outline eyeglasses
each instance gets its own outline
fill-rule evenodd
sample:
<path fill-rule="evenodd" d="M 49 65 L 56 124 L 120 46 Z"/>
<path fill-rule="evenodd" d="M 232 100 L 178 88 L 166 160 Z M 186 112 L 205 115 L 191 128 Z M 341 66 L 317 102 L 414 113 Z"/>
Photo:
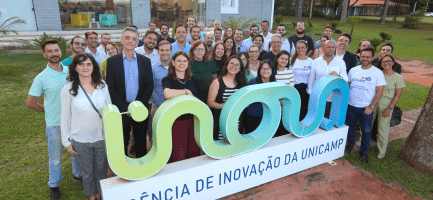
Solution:
<path fill-rule="evenodd" d="M 271 44 L 281 44 L 283 42 L 279 41 L 272 41 Z"/>
<path fill-rule="evenodd" d="M 392 62 L 392 60 L 386 60 L 382 61 L 382 64 L 391 64 Z"/>
<path fill-rule="evenodd" d="M 237 69 L 241 68 L 240 67 L 240 64 L 236 64 L 232 62 L 230 64 L 229 62 L 229 67 L 232 67 L 233 69 L 233 67 Z"/>
<path fill-rule="evenodd" d="M 260 31 L 257 29 L 252 29 L 249 31 Z"/>
<path fill-rule="evenodd" d="M 271 68 L 262 68 L 259 70 L 264 71 L 271 71 Z"/>
<path fill-rule="evenodd" d="M 205 50 L 205 48 L 196 48 L 195 51 L 200 52 L 204 52 Z"/>
<path fill-rule="evenodd" d="M 188 60 L 176 60 L 178 61 L 174 61 L 178 64 L 183 64 L 181 63 L 186 64 L 188 63 Z"/>
<path fill-rule="evenodd" d="M 345 40 L 341 39 L 337 41 L 340 41 L 338 42 L 345 43 L 349 43 L 349 40 Z"/>
<path fill-rule="evenodd" d="M 240 59 L 243 61 L 247 61 L 247 58 L 242 58 L 244 59 Z"/>
<path fill-rule="evenodd" d="M 257 50 L 255 51 L 249 51 L 249 53 L 254 54 L 258 54 L 260 52 Z"/>
<path fill-rule="evenodd" d="M 80 46 L 87 46 L 87 43 L 74 42 L 74 45 L 78 46 L 82 45 Z"/>
<path fill-rule="evenodd" d="M 297 25 L 297 27 L 304 28 L 306 26 L 304 25 Z"/>
<path fill-rule="evenodd" d="M 277 31 L 285 31 L 285 29 L 277 29 Z"/>

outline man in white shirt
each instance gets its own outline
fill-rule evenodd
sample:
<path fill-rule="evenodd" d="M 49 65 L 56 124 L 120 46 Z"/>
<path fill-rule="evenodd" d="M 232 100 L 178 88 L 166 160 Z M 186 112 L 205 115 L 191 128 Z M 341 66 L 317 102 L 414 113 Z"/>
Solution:
<path fill-rule="evenodd" d="M 308 87 L 307 91 L 310 95 L 314 86 L 318 80 L 327 75 L 331 75 L 342 78 L 346 81 L 348 81 L 348 78 L 346 70 L 346 66 L 343 60 L 334 57 L 335 48 L 335 44 L 332 40 L 327 40 L 323 46 L 324 52 L 323 56 L 316 59 L 312 62 L 312 66 L 310 74 L 308 80 Z M 329 118 L 332 103 L 333 95 L 332 91 L 328 96 L 325 109 L 325 118 Z"/>
<path fill-rule="evenodd" d="M 213 24 L 214 26 L 214 30 L 219 29 L 223 30 L 222 29 L 221 22 L 219 20 L 215 20 Z M 210 31 L 210 33 L 215 34 L 214 31 Z M 224 33 L 224 31 L 222 31 L 222 36 Z"/>
<path fill-rule="evenodd" d="M 89 30 L 85 32 L 85 37 L 87 44 L 87 48 L 85 49 L 85 53 L 90 53 L 95 59 L 99 65 L 101 65 L 103 61 L 107 58 L 107 54 L 103 51 L 101 51 L 97 49 L 98 43 L 98 33 L 92 30 Z"/>
<path fill-rule="evenodd" d="M 111 35 L 107 33 L 103 33 L 101 36 L 101 43 L 98 47 L 97 49 L 100 51 L 106 52 L 105 51 L 105 46 L 107 43 L 107 42 L 111 40 Z"/>
<path fill-rule="evenodd" d="M 295 52 L 295 44 L 293 44 L 293 42 L 289 40 L 285 37 L 286 33 L 286 28 L 284 24 L 279 24 L 277 27 L 276 33 L 281 35 L 282 37 L 282 39 L 281 50 L 285 50 L 290 53 L 291 56 L 293 56 Z M 272 48 L 269 42 L 269 41 L 265 43 L 264 44 L 264 49 L 262 50 L 269 51 L 267 52 L 272 51 Z"/>
<path fill-rule="evenodd" d="M 157 42 L 158 36 L 156 32 L 154 31 L 148 30 L 150 31 L 147 31 L 143 38 L 144 44 L 142 47 L 136 47 L 135 49 L 136 53 L 141 54 L 145 56 L 151 60 L 151 62 L 152 66 L 159 61 L 159 56 L 157 50 L 155 49 Z"/>
<path fill-rule="evenodd" d="M 356 55 L 352 53 L 347 51 L 347 49 L 350 45 L 351 41 L 351 37 L 349 34 L 345 33 L 341 34 L 340 34 L 337 39 L 337 47 L 335 55 L 335 57 L 342 59 L 346 64 L 346 70 L 348 74 L 350 70 L 351 69 L 356 66 L 357 60 L 357 59 Z"/>
<path fill-rule="evenodd" d="M 262 43 L 266 44 L 271 38 L 271 37 L 273 34 L 268 31 L 269 29 L 269 22 L 267 20 L 263 20 L 261 23 L 262 33 L 260 34 L 264 36 L 264 42 Z M 262 48 L 264 47 L 263 45 Z"/>
<path fill-rule="evenodd" d="M 371 65 L 375 51 L 369 47 L 368 48 L 362 49 L 360 55 L 361 65 L 355 67 L 351 69 L 348 75 L 350 89 L 349 102 L 346 118 L 346 123 L 349 127 L 348 136 L 348 144 L 345 149 L 347 153 L 351 152 L 355 143 L 355 137 L 356 125 L 359 117 L 362 133 L 360 158 L 362 162 L 368 163 L 368 158 L 367 154 L 371 136 L 371 127 L 373 119 L 373 110 L 383 93 L 384 87 L 386 84 L 385 78 L 381 70 Z"/>

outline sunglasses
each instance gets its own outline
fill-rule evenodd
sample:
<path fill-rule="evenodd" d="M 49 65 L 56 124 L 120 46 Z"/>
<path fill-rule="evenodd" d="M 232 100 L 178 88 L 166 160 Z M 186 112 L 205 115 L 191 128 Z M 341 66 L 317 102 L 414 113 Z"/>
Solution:
<path fill-rule="evenodd" d="M 80 46 L 87 46 L 87 43 L 74 42 L 74 45 L 78 46 L 82 45 Z"/>

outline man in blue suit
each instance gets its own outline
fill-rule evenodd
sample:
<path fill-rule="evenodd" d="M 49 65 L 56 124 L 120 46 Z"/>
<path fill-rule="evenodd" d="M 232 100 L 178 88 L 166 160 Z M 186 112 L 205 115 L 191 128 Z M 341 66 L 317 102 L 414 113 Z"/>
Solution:
<path fill-rule="evenodd" d="M 337 48 L 336 52 L 335 57 L 342 59 L 346 64 L 346 69 L 348 74 L 350 70 L 351 69 L 356 66 L 357 59 L 356 55 L 352 53 L 347 51 L 347 49 L 350 45 L 351 41 L 351 37 L 349 34 L 345 33 L 343 33 L 338 36 L 336 44 L 337 44 Z"/>

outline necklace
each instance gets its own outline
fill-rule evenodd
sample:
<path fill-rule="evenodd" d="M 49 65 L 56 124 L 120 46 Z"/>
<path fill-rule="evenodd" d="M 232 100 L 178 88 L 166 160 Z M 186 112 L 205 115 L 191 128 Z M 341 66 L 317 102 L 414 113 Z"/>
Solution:
<path fill-rule="evenodd" d="M 252 66 L 255 71 L 258 67 L 257 65 L 259 64 L 259 61 L 258 61 L 255 63 L 250 62 L 251 65 L 255 65 L 256 66 Z"/>
<path fill-rule="evenodd" d="M 177 76 L 177 80 L 182 84 L 185 84 L 186 83 L 186 79 L 185 82 L 182 82 Z"/>

